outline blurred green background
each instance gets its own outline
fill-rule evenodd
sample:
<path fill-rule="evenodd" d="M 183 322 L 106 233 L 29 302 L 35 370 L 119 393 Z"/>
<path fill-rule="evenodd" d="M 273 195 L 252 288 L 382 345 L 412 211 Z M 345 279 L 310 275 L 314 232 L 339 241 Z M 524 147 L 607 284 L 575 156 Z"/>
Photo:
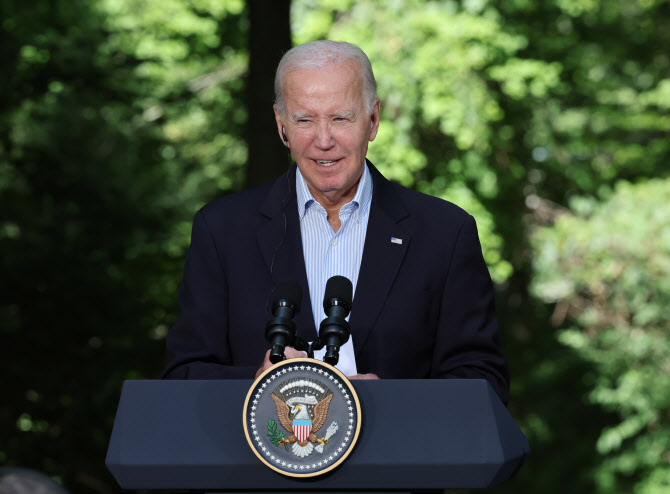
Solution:
<path fill-rule="evenodd" d="M 533 453 L 515 479 L 486 492 L 662 494 L 670 491 L 670 4 L 660 0 L 247 0 L 2 0 L 0 7 L 0 376 L 0 465 L 28 467 L 49 474 L 75 494 L 120 492 L 103 463 L 123 379 L 156 378 L 162 369 L 166 331 L 177 317 L 176 296 L 194 212 L 211 199 L 278 176 L 287 163 L 273 128 L 271 82 L 277 56 L 292 44 L 326 38 L 357 43 L 372 59 L 382 103 L 381 129 L 368 157 L 392 180 L 461 205 L 476 217 L 487 262 L 496 285 L 501 335 L 513 376 L 510 409 L 529 439 Z"/>

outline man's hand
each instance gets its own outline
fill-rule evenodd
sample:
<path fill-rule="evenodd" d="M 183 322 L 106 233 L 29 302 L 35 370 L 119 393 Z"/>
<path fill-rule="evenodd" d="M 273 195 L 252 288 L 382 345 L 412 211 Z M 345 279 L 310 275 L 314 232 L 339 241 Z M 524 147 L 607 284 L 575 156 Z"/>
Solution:
<path fill-rule="evenodd" d="M 370 373 L 366 373 L 368 374 L 358 374 L 347 377 L 351 380 L 356 380 L 354 379 L 361 380 L 378 380 L 380 379 L 376 374 Z"/>
<path fill-rule="evenodd" d="M 307 353 L 303 351 L 298 351 L 291 347 L 286 347 L 284 352 L 286 359 L 301 358 L 307 358 Z M 256 379 L 261 374 L 274 365 L 270 362 L 269 358 L 270 354 L 270 350 L 268 350 L 265 356 L 262 367 L 256 372 L 255 377 Z"/>
<path fill-rule="evenodd" d="M 286 359 L 301 358 L 307 358 L 307 353 L 303 351 L 298 351 L 291 347 L 285 347 L 285 353 Z M 255 377 L 256 379 L 261 374 L 274 365 L 270 362 L 269 358 L 270 354 L 270 350 L 268 350 L 265 356 L 262 367 L 256 372 Z M 376 374 L 370 373 L 365 374 L 358 374 L 347 377 L 351 380 L 378 380 L 380 379 Z"/>

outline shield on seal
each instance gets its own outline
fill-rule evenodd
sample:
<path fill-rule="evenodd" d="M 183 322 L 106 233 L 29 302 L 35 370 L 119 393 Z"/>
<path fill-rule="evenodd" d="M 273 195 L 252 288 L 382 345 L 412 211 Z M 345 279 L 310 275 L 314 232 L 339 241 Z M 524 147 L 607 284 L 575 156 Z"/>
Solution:
<path fill-rule="evenodd" d="M 303 442 L 307 440 L 311 432 L 312 424 L 311 420 L 299 419 L 293 421 L 293 432 L 298 439 L 299 442 Z"/>

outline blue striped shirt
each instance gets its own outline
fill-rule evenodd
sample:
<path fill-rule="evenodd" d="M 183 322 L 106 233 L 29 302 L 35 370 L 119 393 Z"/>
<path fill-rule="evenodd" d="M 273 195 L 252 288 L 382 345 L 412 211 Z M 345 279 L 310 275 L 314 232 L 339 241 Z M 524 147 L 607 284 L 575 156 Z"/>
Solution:
<path fill-rule="evenodd" d="M 317 332 L 321 322 L 326 316 L 323 306 L 326 282 L 330 277 L 338 275 L 346 277 L 352 282 L 355 294 L 365 240 L 372 196 L 372 180 L 366 163 L 355 197 L 348 203 L 342 206 L 339 213 L 341 228 L 335 233 L 327 219 L 327 211 L 315 200 L 299 170 L 296 173 L 296 187 L 303 251 L 314 320 Z M 357 374 L 352 338 L 341 347 L 339 363 L 336 367 L 347 376 Z M 325 353 L 325 348 L 315 353 L 315 358 L 322 360 Z"/>

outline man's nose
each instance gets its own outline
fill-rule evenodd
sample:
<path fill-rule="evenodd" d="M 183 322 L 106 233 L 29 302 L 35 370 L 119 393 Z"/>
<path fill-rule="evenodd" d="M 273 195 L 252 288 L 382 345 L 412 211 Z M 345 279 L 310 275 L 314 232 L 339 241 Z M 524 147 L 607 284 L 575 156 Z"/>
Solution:
<path fill-rule="evenodd" d="M 325 123 L 326 124 L 319 125 L 316 130 L 315 141 L 315 145 L 320 149 L 329 149 L 334 146 L 334 140 L 333 136 L 332 131 L 329 124 Z"/>

